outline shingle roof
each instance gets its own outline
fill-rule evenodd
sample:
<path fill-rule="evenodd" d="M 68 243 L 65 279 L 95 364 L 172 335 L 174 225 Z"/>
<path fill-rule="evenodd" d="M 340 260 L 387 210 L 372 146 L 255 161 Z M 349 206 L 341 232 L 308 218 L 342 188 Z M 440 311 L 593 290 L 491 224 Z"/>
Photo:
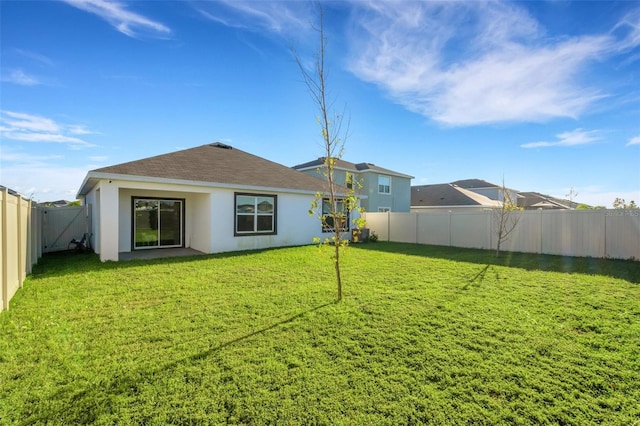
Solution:
<path fill-rule="evenodd" d="M 518 205 L 524 207 L 525 209 L 530 208 L 543 208 L 566 209 L 577 207 L 578 203 L 567 200 L 563 200 L 536 192 L 519 192 L 520 199 L 518 201 Z"/>
<path fill-rule="evenodd" d="M 499 187 L 498 185 L 479 179 L 463 179 L 465 180 L 460 180 L 450 183 L 453 185 L 459 186 L 459 187 L 467 189 L 486 188 L 490 188 Z"/>
<path fill-rule="evenodd" d="M 500 203 L 482 195 L 473 192 L 450 184 L 435 184 L 431 185 L 411 186 L 411 207 L 428 207 L 461 206 L 495 206 Z"/>
<path fill-rule="evenodd" d="M 398 176 L 412 179 L 413 176 L 408 175 L 377 166 L 371 163 L 352 163 L 338 158 L 335 163 L 335 168 L 342 169 L 354 172 L 360 172 L 373 171 L 378 173 Z M 300 170 L 304 170 L 313 169 L 324 166 L 325 160 L 326 157 L 321 157 L 315 160 L 294 166 L 293 169 Z"/>
<path fill-rule="evenodd" d="M 78 194 L 86 194 L 90 188 L 86 185 L 90 177 L 102 177 L 106 174 L 135 176 L 140 177 L 212 183 L 231 185 L 311 191 L 322 191 L 325 184 L 323 180 L 303 173 L 282 165 L 220 143 L 214 143 L 183 150 L 101 168 L 90 171 Z"/>

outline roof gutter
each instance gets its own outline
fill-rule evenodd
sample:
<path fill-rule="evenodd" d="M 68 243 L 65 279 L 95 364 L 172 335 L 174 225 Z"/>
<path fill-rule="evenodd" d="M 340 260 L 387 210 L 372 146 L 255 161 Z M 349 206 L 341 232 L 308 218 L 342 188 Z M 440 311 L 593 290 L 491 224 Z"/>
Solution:
<path fill-rule="evenodd" d="M 233 189 L 251 191 L 259 191 L 282 192 L 296 194 L 310 194 L 314 195 L 320 191 L 306 190 L 287 188 L 266 187 L 253 185 L 234 184 L 178 179 L 160 178 L 156 177 L 95 172 L 90 171 L 85 178 L 76 197 L 85 196 L 95 185 L 95 183 L 89 187 L 85 188 L 90 180 L 118 180 L 134 182 L 138 182 L 162 184 L 200 186 L 206 188 Z M 336 195 L 343 196 L 348 196 L 347 192 L 340 192 Z M 360 196 L 361 200 L 368 197 Z"/>

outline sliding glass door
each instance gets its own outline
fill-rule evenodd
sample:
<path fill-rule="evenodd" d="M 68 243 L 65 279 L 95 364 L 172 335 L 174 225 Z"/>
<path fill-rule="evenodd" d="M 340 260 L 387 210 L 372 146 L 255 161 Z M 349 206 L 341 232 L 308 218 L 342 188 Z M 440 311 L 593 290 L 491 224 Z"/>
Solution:
<path fill-rule="evenodd" d="M 171 247 L 183 247 L 183 212 L 184 200 L 137 198 L 133 198 L 133 249 L 139 249 L 162 248 Z"/>

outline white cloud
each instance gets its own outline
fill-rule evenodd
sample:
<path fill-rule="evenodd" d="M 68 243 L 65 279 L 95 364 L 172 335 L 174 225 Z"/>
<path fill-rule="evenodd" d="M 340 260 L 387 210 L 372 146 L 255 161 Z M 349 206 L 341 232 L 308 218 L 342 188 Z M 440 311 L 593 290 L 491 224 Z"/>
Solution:
<path fill-rule="evenodd" d="M 564 132 L 556 135 L 556 141 L 539 141 L 527 143 L 521 145 L 522 148 L 536 148 L 558 146 L 575 146 L 589 144 L 596 142 L 602 139 L 597 130 L 587 131 L 579 128 L 572 131 Z"/>
<path fill-rule="evenodd" d="M 59 134 L 41 133 L 13 132 L 9 131 L 7 132 L 3 132 L 3 137 L 7 139 L 30 142 L 42 142 L 65 143 L 88 145 L 88 143 L 78 138 L 63 135 Z"/>
<path fill-rule="evenodd" d="M 42 162 L 49 160 L 58 160 L 63 157 L 60 155 L 37 155 L 29 154 L 19 150 L 12 149 L 6 146 L 2 146 L 0 149 L 2 155 L 2 159 L 4 162 L 19 163 L 22 165 L 27 165 L 42 164 Z"/>
<path fill-rule="evenodd" d="M 526 10 L 522 3 L 502 2 L 411 2 L 372 0 L 339 3 L 340 12 L 350 9 L 346 42 L 349 48 L 348 67 L 355 76 L 379 87 L 393 100 L 408 109 L 445 125 L 464 126 L 498 123 L 541 122 L 556 118 L 578 118 L 609 94 L 591 84 L 592 80 L 586 78 L 593 64 L 603 59 L 632 49 L 640 45 L 640 9 L 627 14 L 607 33 L 584 36 L 550 36 L 540 22 Z M 312 4 L 300 1 L 266 2 L 223 0 L 214 2 L 195 2 L 193 6 L 209 19 L 228 26 L 295 36 L 311 29 L 314 18 Z M 324 8 L 332 12 L 332 3 Z"/>
<path fill-rule="evenodd" d="M 71 200 L 75 199 L 75 195 L 88 170 L 88 167 L 72 167 L 62 163 L 63 155 L 33 155 L 21 150 L 2 145 L 0 149 L 0 154 L 2 158 L 2 168 L 0 168 L 0 180 L 4 186 L 16 191 L 27 197 L 31 197 L 36 201 L 42 202 L 63 199 Z"/>
<path fill-rule="evenodd" d="M 97 132 L 92 131 L 86 128 L 86 126 L 82 125 L 71 125 L 69 126 L 68 127 L 68 132 L 75 135 L 79 135 L 96 134 Z"/>
<path fill-rule="evenodd" d="M 387 2 L 371 1 L 358 3 L 352 21 L 353 32 L 350 69 L 357 77 L 381 87 L 392 99 L 410 109 L 443 124 L 456 126 L 506 122 L 537 122 L 559 117 L 578 117 L 595 101 L 607 95 L 580 84 L 580 77 L 592 61 L 614 53 L 621 43 L 612 34 L 556 39 L 548 38 L 538 22 L 517 4 L 496 2 Z"/>
<path fill-rule="evenodd" d="M 38 78 L 33 76 L 26 73 L 20 69 L 13 69 L 7 73 L 3 73 L 2 81 L 18 85 L 27 86 L 34 86 L 42 84 Z"/>
<path fill-rule="evenodd" d="M 52 201 L 60 199 L 73 200 L 88 170 L 80 167 L 64 167 L 56 166 L 54 162 L 49 164 L 33 165 L 7 166 L 3 165 L 2 175 L 3 185 L 16 191 L 39 202 Z"/>
<path fill-rule="evenodd" d="M 640 145 L 640 135 L 631 138 L 626 145 L 627 146 L 636 145 Z"/>
<path fill-rule="evenodd" d="M 618 24 L 614 27 L 613 31 L 621 34 L 620 37 L 620 42 L 618 45 L 618 50 L 625 51 L 640 46 L 640 8 L 636 8 L 623 17 Z"/>
<path fill-rule="evenodd" d="M 33 60 L 37 62 L 42 65 L 50 66 L 54 65 L 53 61 L 48 57 L 44 55 L 35 52 L 19 49 L 14 49 L 15 52 L 25 57 Z"/>
<path fill-rule="evenodd" d="M 158 36 L 171 34 L 171 29 L 161 23 L 154 21 L 141 15 L 127 10 L 125 5 L 117 1 L 95 0 L 61 0 L 75 7 L 98 16 L 110 23 L 115 28 L 120 32 L 131 37 L 137 37 L 141 31 L 145 31 L 146 34 Z"/>
<path fill-rule="evenodd" d="M 80 125 L 68 125 L 60 124 L 49 118 L 25 113 L 2 110 L 0 113 L 0 136 L 4 139 L 17 141 L 32 142 L 63 143 L 71 147 L 84 147 L 95 146 L 90 143 L 73 135 L 88 134 L 95 133 Z"/>
<path fill-rule="evenodd" d="M 0 113 L 6 116 L 0 118 L 0 122 L 10 127 L 6 128 L 18 131 L 54 132 L 60 131 L 60 126 L 50 119 L 43 117 L 24 113 L 2 110 Z"/>
<path fill-rule="evenodd" d="M 241 28 L 256 31 L 268 31 L 280 34 L 285 33 L 293 33 L 310 27 L 309 3 L 300 1 L 282 2 L 264 1 L 220 0 L 213 2 L 201 2 L 193 3 L 194 7 L 204 16 L 208 19 L 230 27 Z"/>

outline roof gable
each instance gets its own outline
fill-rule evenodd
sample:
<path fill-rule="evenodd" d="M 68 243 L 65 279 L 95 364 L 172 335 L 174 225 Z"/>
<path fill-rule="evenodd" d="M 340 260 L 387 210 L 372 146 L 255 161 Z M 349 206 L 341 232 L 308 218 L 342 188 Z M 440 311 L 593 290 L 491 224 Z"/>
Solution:
<path fill-rule="evenodd" d="M 172 180 L 202 182 L 220 184 L 297 190 L 317 192 L 324 189 L 324 181 L 318 178 L 310 176 L 280 164 L 265 159 L 221 143 L 214 143 L 101 168 L 90 171 L 87 176 L 126 175 L 134 177 L 155 178 L 162 180 Z M 84 194 L 89 190 L 85 183 L 78 194 Z"/>
<path fill-rule="evenodd" d="M 371 163 L 360 163 L 356 164 L 341 159 L 337 159 L 334 168 L 336 169 L 340 169 L 356 173 L 359 172 L 373 172 L 390 175 L 411 179 L 414 177 L 409 175 L 383 168 Z M 293 169 L 302 171 L 303 170 L 315 169 L 324 167 L 325 159 L 327 157 L 321 157 L 315 160 L 297 165 L 292 167 Z"/>
<path fill-rule="evenodd" d="M 465 180 L 460 180 L 450 183 L 462 188 L 468 189 L 489 188 L 498 188 L 499 186 L 495 184 L 479 179 L 463 179 Z"/>
<path fill-rule="evenodd" d="M 421 207 L 469 206 L 496 206 L 500 203 L 487 197 L 459 187 L 449 184 L 433 184 L 434 185 L 411 186 L 411 206 L 416 207 Z"/>
<path fill-rule="evenodd" d="M 579 204 L 568 200 L 564 200 L 536 192 L 520 192 L 519 195 L 521 199 L 517 203 L 524 208 L 543 208 L 566 209 L 575 208 Z"/>

